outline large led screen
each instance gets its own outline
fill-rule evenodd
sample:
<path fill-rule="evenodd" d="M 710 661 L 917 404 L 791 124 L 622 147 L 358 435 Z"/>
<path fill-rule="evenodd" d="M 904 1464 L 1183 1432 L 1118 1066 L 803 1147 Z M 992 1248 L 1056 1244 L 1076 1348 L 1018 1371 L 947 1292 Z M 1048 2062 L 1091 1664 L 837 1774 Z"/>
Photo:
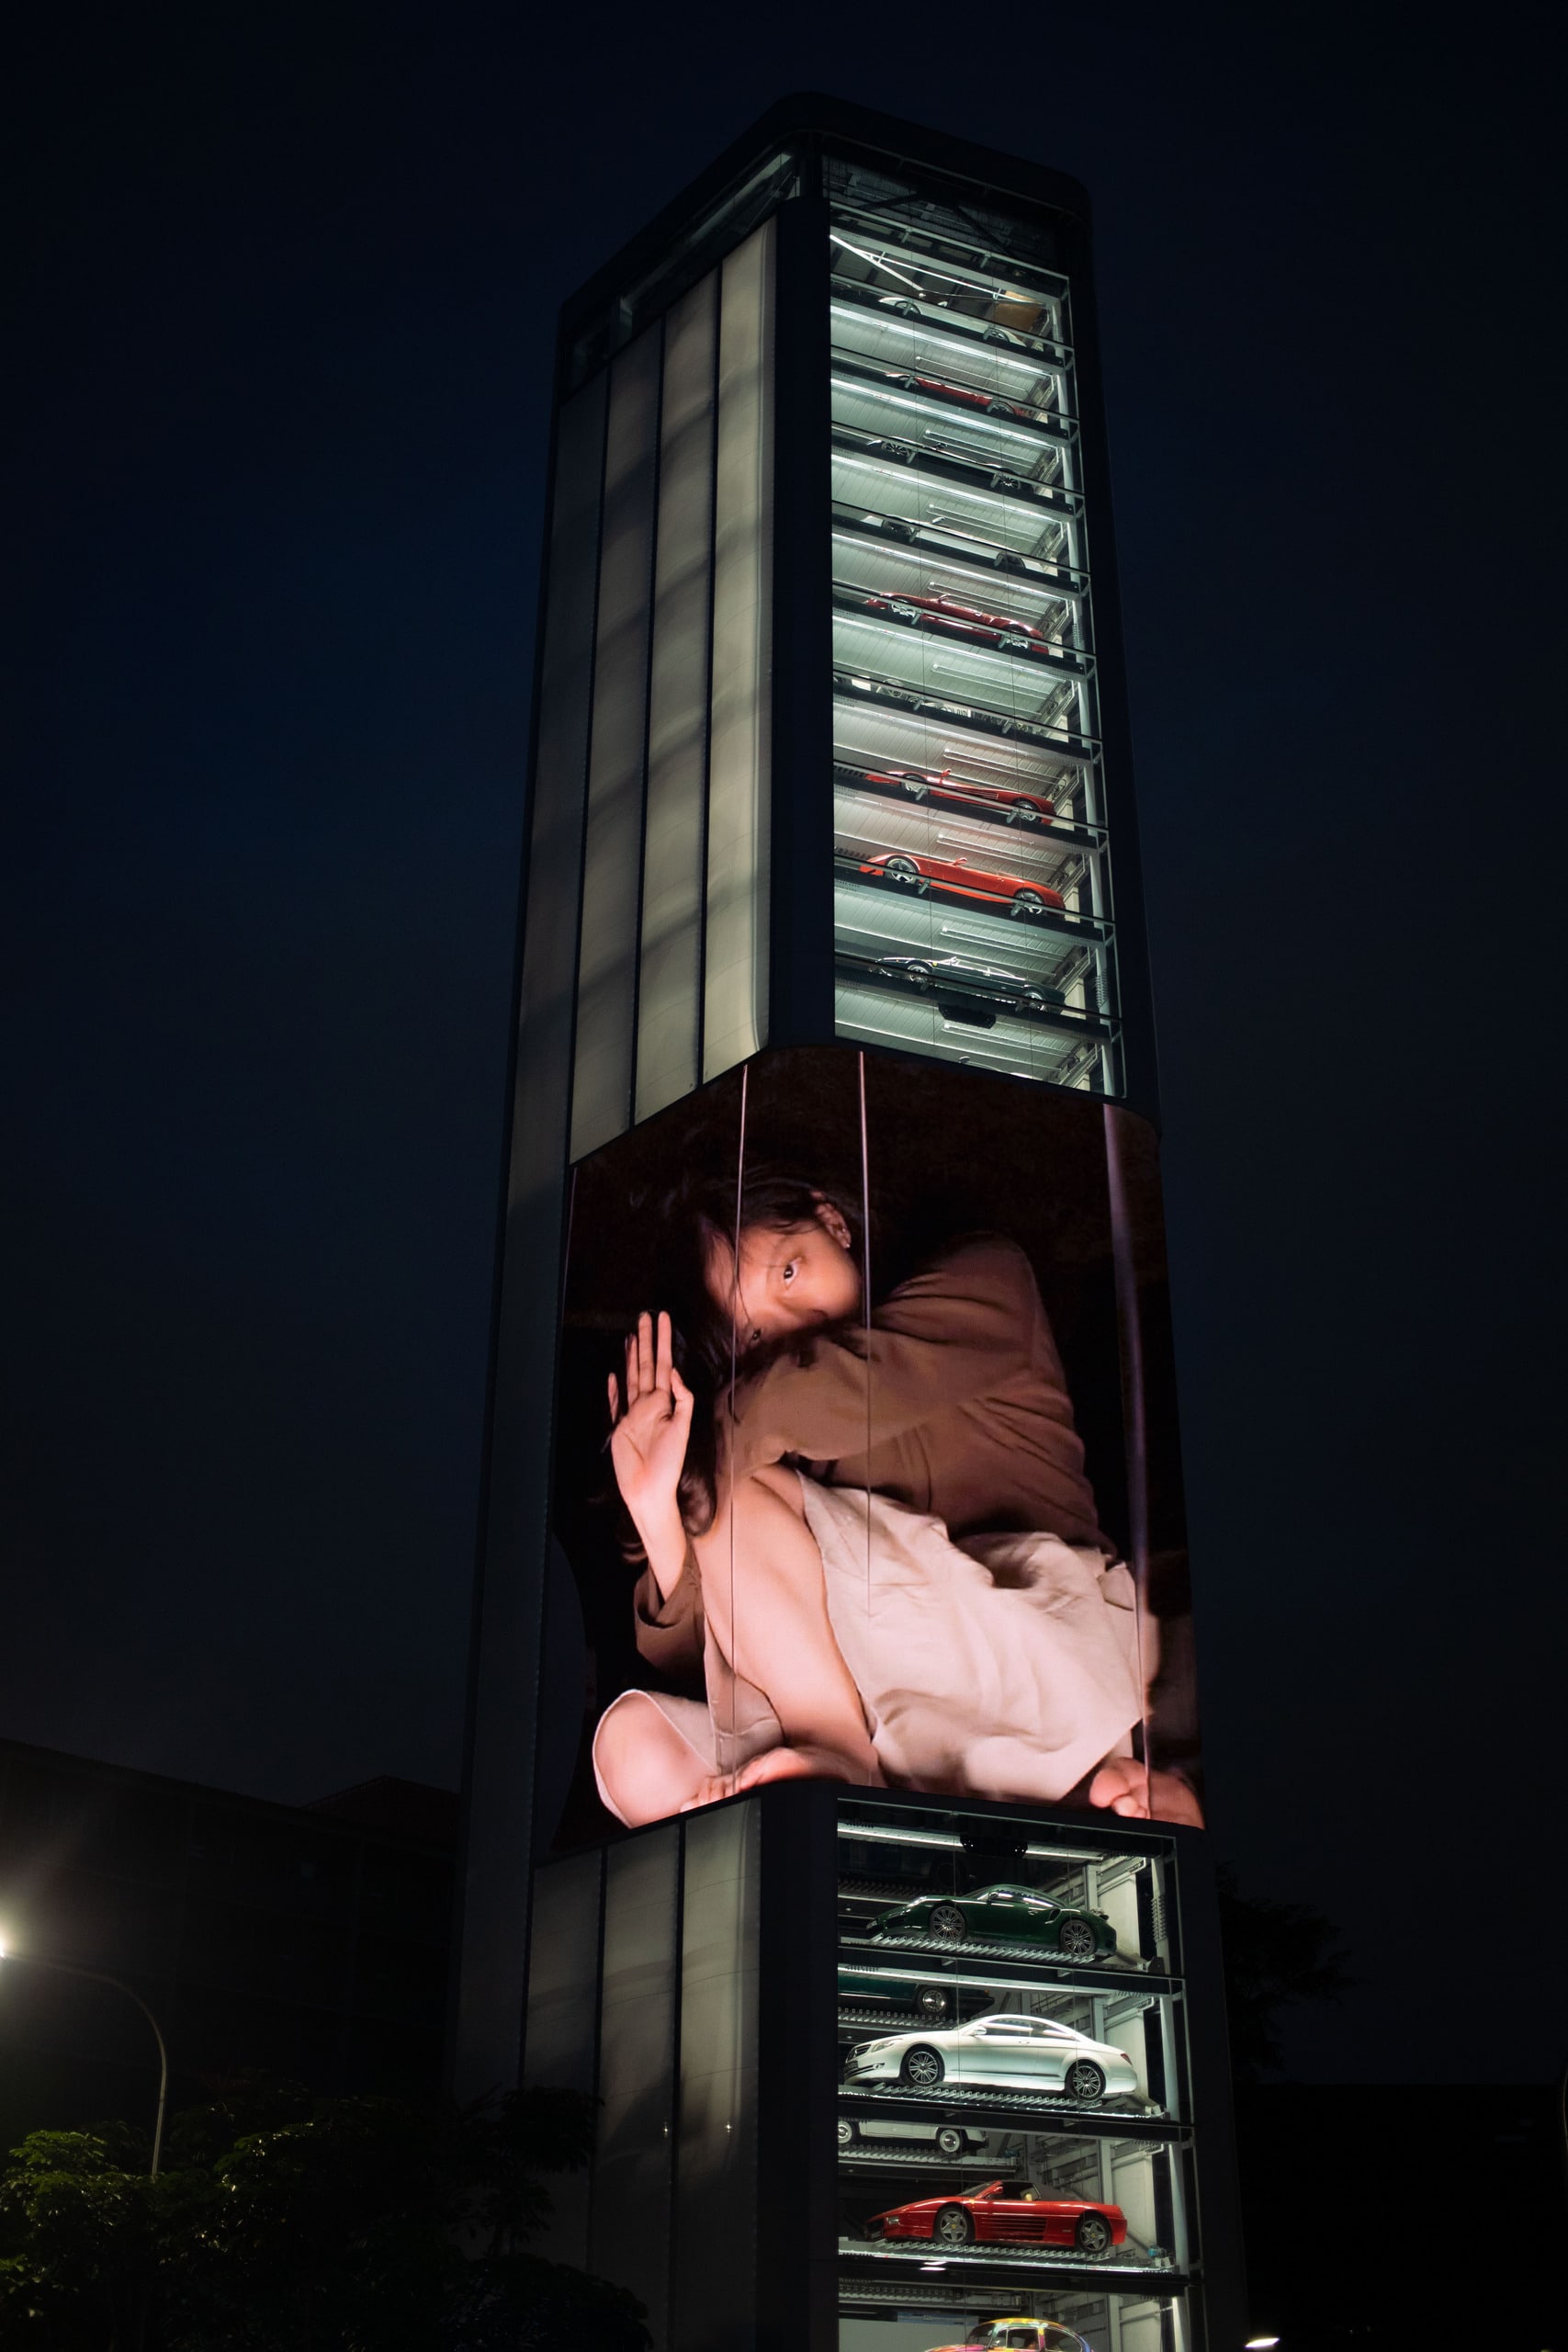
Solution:
<path fill-rule="evenodd" d="M 558 1409 L 540 1799 L 558 1849 L 789 1775 L 1197 1823 L 1201 1801 L 1156 1143 L 1144 1123 L 1100 1102 L 978 1073 L 829 1046 L 763 1054 L 579 1163 L 573 1175 Z"/>

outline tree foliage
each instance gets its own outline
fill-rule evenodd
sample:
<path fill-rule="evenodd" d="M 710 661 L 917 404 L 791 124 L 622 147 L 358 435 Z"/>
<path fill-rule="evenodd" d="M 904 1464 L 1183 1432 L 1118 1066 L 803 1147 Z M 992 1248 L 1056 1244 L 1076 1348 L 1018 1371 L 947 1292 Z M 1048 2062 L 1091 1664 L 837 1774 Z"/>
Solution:
<path fill-rule="evenodd" d="M 321 2098 L 293 2086 L 259 2084 L 174 2120 L 163 2177 L 148 2180 L 146 2148 L 124 2127 L 33 2134 L 9 2156 L 0 2181 L 0 2347 L 46 2352 L 553 2352 L 558 2345 L 592 2345 L 597 2352 L 642 2352 L 649 2340 L 634 2299 L 612 2284 L 529 2254 L 526 2244 L 549 2215 L 546 2177 L 585 2163 L 593 2132 L 592 2103 L 569 2092 L 528 2092 L 471 2109 L 378 2098 Z"/>
<path fill-rule="evenodd" d="M 1347 1973 L 1334 1924 L 1309 1905 L 1242 1893 L 1229 1869 L 1219 1871 L 1219 1899 L 1233 2063 L 1238 2080 L 1255 2081 L 1281 2069 L 1280 2011 L 1295 2003 L 1339 2002 L 1357 1981 Z"/>

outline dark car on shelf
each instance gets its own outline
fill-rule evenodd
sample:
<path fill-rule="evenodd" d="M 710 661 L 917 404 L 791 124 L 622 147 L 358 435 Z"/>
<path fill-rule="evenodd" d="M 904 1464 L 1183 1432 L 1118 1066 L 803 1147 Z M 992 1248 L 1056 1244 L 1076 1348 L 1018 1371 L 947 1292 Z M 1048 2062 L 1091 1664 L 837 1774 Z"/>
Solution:
<path fill-rule="evenodd" d="M 873 1925 L 872 1934 L 879 1939 L 933 1938 L 956 1943 L 966 1940 L 1014 1942 L 1054 1952 L 1077 1962 L 1092 1962 L 1117 1952 L 1116 1932 L 1106 1914 L 1096 1909 L 1063 1905 L 1033 1889 L 1002 1884 L 963 1894 L 926 1895 L 881 1915 Z"/>
<path fill-rule="evenodd" d="M 961 856 L 948 858 L 904 852 L 885 852 L 862 862 L 857 870 L 862 876 L 922 897 L 933 888 L 994 909 L 1005 908 L 1010 916 L 1024 920 L 1038 919 L 1049 909 L 1061 910 L 1066 902 L 1059 892 L 1024 878 L 973 867 Z"/>
<path fill-rule="evenodd" d="M 933 595 L 868 593 L 865 598 L 865 609 L 921 625 L 935 626 L 946 633 L 960 635 L 1001 650 L 1045 650 L 1050 643 L 1043 631 L 1033 624 L 1020 618 L 990 613 L 939 593 Z"/>
<path fill-rule="evenodd" d="M 919 2199 L 872 2218 L 865 2225 L 866 2236 L 885 2241 L 914 2240 L 957 2250 L 974 2244 L 1010 2243 L 1075 2249 L 1083 2257 L 1097 2259 L 1125 2242 L 1128 2226 L 1119 2205 L 1051 2197 L 1026 2185 L 998 2180 L 955 2196 Z"/>
<path fill-rule="evenodd" d="M 873 1973 L 840 1969 L 838 1978 L 840 2005 L 883 2007 L 938 2021 L 954 2014 L 961 1994 L 974 1999 L 981 2008 L 990 2007 L 995 1996 L 987 1989 L 967 1984 L 958 1987 L 932 1983 L 910 1984 Z"/>
<path fill-rule="evenodd" d="M 961 989 L 1015 1002 L 1032 1011 L 1066 1003 L 1065 992 L 1004 968 L 992 967 L 964 956 L 953 955 L 938 957 L 885 956 L 877 957 L 872 965 L 873 974 L 922 993 L 939 993 L 944 988 Z"/>
<path fill-rule="evenodd" d="M 1027 827 L 1051 824 L 1055 815 L 1055 804 L 1046 797 L 1013 786 L 977 782 L 955 776 L 951 770 L 891 768 L 864 770 L 863 781 L 874 787 L 897 790 L 904 797 L 919 802 L 934 801 L 972 814 Z"/>

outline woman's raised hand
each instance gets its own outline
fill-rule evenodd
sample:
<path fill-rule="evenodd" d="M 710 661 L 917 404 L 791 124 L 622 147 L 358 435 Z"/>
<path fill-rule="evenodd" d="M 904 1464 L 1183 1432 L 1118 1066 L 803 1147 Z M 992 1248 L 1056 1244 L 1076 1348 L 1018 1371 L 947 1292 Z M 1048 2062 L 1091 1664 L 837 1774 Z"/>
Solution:
<path fill-rule="evenodd" d="M 607 1385 L 612 1431 L 611 1454 L 619 1491 L 649 1554 L 669 1534 L 671 1519 L 679 1520 L 678 1486 L 684 1462 L 694 1399 L 673 1361 L 671 1317 L 663 1311 L 655 1318 L 645 1311 L 626 1340 L 625 1407 L 615 1374 L 609 1374 Z"/>

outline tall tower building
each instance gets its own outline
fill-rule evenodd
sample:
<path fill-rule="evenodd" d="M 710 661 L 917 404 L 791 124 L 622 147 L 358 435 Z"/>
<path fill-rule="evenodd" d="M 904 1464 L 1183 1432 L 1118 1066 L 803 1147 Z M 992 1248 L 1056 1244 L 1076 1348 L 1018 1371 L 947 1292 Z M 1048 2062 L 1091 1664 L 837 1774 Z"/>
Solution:
<path fill-rule="evenodd" d="M 575 2085 L 602 2102 L 595 2164 L 559 2200 L 552 2250 L 631 2287 L 663 2352 L 771 2345 L 893 2352 L 951 2342 L 1163 2352 L 1239 2342 L 1228 2084 L 1196 1717 L 1158 1187 L 1154 1057 L 1084 191 L 1055 173 L 814 96 L 774 107 L 567 304 L 561 322 L 523 908 L 514 1102 L 501 1254 L 471 1708 L 456 2079 L 465 2094 L 519 2080 Z"/>

